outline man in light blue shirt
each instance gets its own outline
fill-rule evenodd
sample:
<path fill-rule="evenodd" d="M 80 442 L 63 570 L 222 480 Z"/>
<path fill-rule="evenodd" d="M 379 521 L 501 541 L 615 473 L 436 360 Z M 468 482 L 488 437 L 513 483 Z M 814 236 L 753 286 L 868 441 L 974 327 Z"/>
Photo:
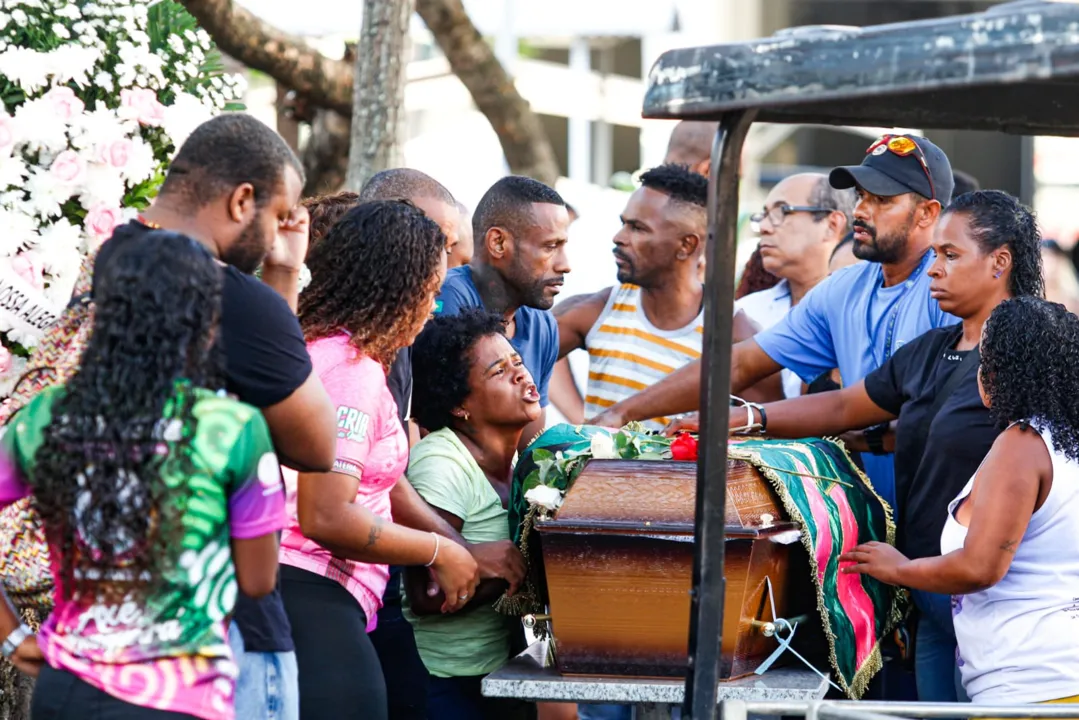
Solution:
<path fill-rule="evenodd" d="M 954 182 L 949 160 L 937 146 L 922 137 L 899 135 L 885 136 L 870 146 L 861 165 L 833 169 L 829 179 L 834 188 L 855 188 L 859 198 L 853 214 L 855 256 L 865 261 L 839 271 L 812 289 L 780 323 L 733 347 L 731 389 L 735 394 L 785 367 L 809 382 L 837 367 L 846 386 L 857 382 L 884 363 L 897 348 L 929 330 L 959 322 L 942 311 L 929 294 L 930 243 L 942 207 L 950 201 Z M 690 364 L 659 383 L 612 407 L 592 423 L 617 426 L 636 419 L 682 413 L 697 409 L 699 402 L 700 362 Z M 895 499 L 893 456 L 885 452 L 884 427 L 866 433 L 870 451 L 862 454 L 865 469 L 879 494 L 894 507 Z M 779 223 L 786 214 L 806 210 L 780 206 L 764 208 L 764 223 Z"/>

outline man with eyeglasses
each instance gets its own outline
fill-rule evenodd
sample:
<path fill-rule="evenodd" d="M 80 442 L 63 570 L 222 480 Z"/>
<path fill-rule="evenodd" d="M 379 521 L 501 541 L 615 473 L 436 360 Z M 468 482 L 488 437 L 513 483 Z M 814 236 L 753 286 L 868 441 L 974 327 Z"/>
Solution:
<path fill-rule="evenodd" d="M 786 367 L 808 382 L 836 367 L 846 383 L 854 383 L 879 367 L 901 346 L 929 330 L 959 322 L 942 311 L 929 294 L 930 243 L 941 209 L 950 202 L 954 182 L 950 162 L 942 150 L 924 138 L 908 135 L 885 135 L 869 147 L 861 165 L 833 169 L 828 179 L 834 189 L 855 189 L 858 198 L 853 214 L 855 256 L 864 261 L 836 272 L 814 288 L 778 324 L 733 347 L 731 386 L 733 394 Z M 643 391 L 616 404 L 590 422 L 617 427 L 634 420 L 684 413 L 699 409 L 700 364 L 697 360 Z M 878 493 L 894 507 L 895 497 L 893 457 L 886 447 L 885 427 L 867 434 L 867 451 L 862 456 L 866 472 Z M 755 422 L 767 425 L 759 410 L 754 410 Z"/>
<path fill-rule="evenodd" d="M 815 286 L 828 276 L 830 256 L 851 225 L 856 193 L 848 189 L 834 189 L 825 174 L 805 173 L 791 176 L 778 183 L 767 196 L 763 209 L 751 217 L 753 228 L 760 236 L 759 249 L 764 269 L 782 279 L 774 287 L 745 296 L 735 302 L 735 310 L 744 312 L 751 320 L 764 329 L 774 326 Z M 802 379 L 790 369 L 781 372 L 784 395 L 789 398 L 802 394 Z"/>

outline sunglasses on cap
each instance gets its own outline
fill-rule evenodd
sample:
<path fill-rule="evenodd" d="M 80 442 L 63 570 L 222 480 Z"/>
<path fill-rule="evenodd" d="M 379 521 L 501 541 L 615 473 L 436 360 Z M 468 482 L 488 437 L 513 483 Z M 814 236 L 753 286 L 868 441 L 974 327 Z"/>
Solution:
<path fill-rule="evenodd" d="M 866 154 L 879 154 L 885 150 L 901 157 L 914 155 L 925 173 L 930 186 L 931 196 L 935 198 L 936 194 L 931 172 L 930 172 L 924 152 L 913 140 L 906 136 L 889 134 L 881 136 L 867 149 Z"/>

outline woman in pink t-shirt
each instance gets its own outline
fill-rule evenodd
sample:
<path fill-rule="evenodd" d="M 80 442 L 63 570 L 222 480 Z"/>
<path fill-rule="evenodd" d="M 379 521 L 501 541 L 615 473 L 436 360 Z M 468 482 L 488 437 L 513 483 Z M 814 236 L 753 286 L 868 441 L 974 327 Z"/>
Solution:
<path fill-rule="evenodd" d="M 431 567 L 439 586 L 446 589 L 446 613 L 465 605 L 478 584 L 477 564 L 466 549 L 445 538 L 392 523 L 390 492 L 408 465 L 408 442 L 385 376 L 398 350 L 411 344 L 433 309 L 434 297 L 446 267 L 445 238 L 437 225 L 409 203 L 390 201 L 364 204 L 350 210 L 312 250 L 308 259 L 313 284 L 300 297 L 299 314 L 314 367 L 337 408 L 337 455 L 332 473 L 303 473 L 287 477 L 289 521 L 281 540 L 282 595 L 292 628 L 299 670 L 301 718 L 387 718 L 386 690 L 379 660 L 365 632 L 372 628 L 388 578 L 388 564 Z"/>

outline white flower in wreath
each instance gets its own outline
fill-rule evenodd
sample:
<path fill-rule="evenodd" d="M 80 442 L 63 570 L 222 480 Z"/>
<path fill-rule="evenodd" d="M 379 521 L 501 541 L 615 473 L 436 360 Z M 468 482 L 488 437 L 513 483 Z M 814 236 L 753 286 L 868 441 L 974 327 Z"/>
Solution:
<path fill-rule="evenodd" d="M 539 485 L 525 492 L 525 500 L 532 506 L 539 507 L 552 512 L 557 510 L 562 503 L 563 495 L 561 491 L 556 488 L 544 485 Z"/>
<path fill-rule="evenodd" d="M 618 457 L 612 436 L 604 432 L 598 432 L 591 437 L 590 448 L 590 452 L 593 459 L 617 459 Z"/>
<path fill-rule="evenodd" d="M 213 114 L 212 110 L 197 97 L 191 94 L 182 92 L 177 94 L 173 103 L 165 108 L 162 126 L 173 142 L 177 150 L 198 126 L 212 118 Z"/>

